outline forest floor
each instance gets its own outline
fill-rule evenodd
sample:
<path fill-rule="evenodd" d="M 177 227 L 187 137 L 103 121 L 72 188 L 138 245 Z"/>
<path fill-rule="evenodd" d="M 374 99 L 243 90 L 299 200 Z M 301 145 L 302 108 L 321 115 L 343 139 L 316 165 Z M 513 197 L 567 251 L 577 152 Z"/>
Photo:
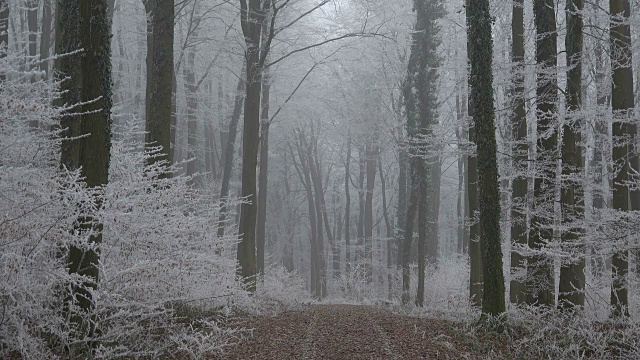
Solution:
<path fill-rule="evenodd" d="M 472 336 L 466 334 L 461 324 L 442 320 L 411 317 L 398 315 L 383 307 L 356 305 L 309 305 L 300 310 L 285 312 L 273 317 L 257 317 L 243 320 L 241 326 L 252 329 L 251 334 L 226 353 L 224 359 L 413 359 L 469 359 L 508 358 L 508 345 L 489 334 L 476 334 Z"/>

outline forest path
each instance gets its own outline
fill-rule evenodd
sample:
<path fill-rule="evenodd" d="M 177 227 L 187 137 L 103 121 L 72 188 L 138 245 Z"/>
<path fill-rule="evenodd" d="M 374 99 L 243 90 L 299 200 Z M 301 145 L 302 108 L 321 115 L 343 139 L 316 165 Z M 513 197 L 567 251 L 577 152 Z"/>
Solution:
<path fill-rule="evenodd" d="M 264 317 L 254 318 L 242 325 L 254 329 L 253 334 L 240 342 L 235 348 L 229 350 L 224 359 L 369 359 L 466 359 L 485 358 L 472 353 L 469 348 L 474 343 L 460 333 L 458 325 L 443 320 L 425 319 L 397 315 L 382 307 L 357 305 L 310 305 L 301 310 L 282 313 L 274 317 Z"/>

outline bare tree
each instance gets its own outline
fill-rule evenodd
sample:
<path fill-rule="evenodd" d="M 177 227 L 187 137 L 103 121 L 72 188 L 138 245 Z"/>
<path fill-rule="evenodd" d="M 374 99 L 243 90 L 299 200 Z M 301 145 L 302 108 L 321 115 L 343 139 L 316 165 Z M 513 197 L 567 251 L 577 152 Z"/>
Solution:
<path fill-rule="evenodd" d="M 502 265 L 502 257 L 500 231 L 500 203 L 498 179 L 497 153 L 495 117 L 493 93 L 493 76 L 492 67 L 493 45 L 491 26 L 491 16 L 488 0 L 476 0 L 468 2 L 467 15 L 470 20 L 468 31 L 471 72 L 471 86 L 470 101 L 472 106 L 477 137 L 476 139 L 478 159 L 478 182 L 480 209 L 480 223 L 482 235 L 480 242 L 483 256 L 483 291 L 482 314 L 495 316 L 503 314 L 506 310 L 505 301 L 505 288 Z"/>
<path fill-rule="evenodd" d="M 581 240 L 582 230 L 578 227 L 571 224 L 584 221 L 584 191 L 579 180 L 584 168 L 581 146 L 581 118 L 576 114 L 582 107 L 582 78 L 583 18 L 584 0 L 571 0 L 566 3 L 567 33 L 565 40 L 568 66 L 566 99 L 568 115 L 563 128 L 562 151 L 562 174 L 563 182 L 561 190 L 562 221 L 564 230 L 561 235 L 562 244 L 574 254 L 578 253 L 578 260 L 570 260 L 570 263 L 562 263 L 560 270 L 558 304 L 559 308 L 566 308 L 570 309 L 584 306 L 585 268 L 584 247 L 576 243 Z"/>
<path fill-rule="evenodd" d="M 165 161 L 169 163 L 173 162 L 171 148 L 172 142 L 171 135 L 172 113 L 172 88 L 175 84 L 173 47 L 174 43 L 174 0 L 143 0 L 144 5 L 148 20 L 147 25 L 147 77 L 145 106 L 146 120 L 146 145 L 153 147 L 161 146 L 160 156 L 154 157 L 154 161 Z M 162 174 L 162 176 L 169 176 L 169 174 Z"/>
<path fill-rule="evenodd" d="M 638 165 L 638 155 L 634 153 L 637 134 L 637 125 L 628 123 L 628 119 L 633 111 L 634 107 L 634 95 L 631 38 L 631 32 L 629 21 L 631 13 L 629 0 L 610 0 L 610 58 L 613 69 L 612 78 L 612 107 L 614 118 L 612 134 L 615 141 L 613 149 L 613 162 L 619 169 L 614 178 L 613 189 L 613 208 L 623 212 L 639 210 L 637 200 L 638 190 L 631 191 L 628 183 L 632 178 L 632 174 L 640 169 Z M 620 317 L 629 315 L 628 291 L 627 282 L 629 250 L 624 249 L 614 253 L 612 261 L 612 272 L 613 280 L 611 288 L 611 304 L 613 308 L 613 316 Z"/>

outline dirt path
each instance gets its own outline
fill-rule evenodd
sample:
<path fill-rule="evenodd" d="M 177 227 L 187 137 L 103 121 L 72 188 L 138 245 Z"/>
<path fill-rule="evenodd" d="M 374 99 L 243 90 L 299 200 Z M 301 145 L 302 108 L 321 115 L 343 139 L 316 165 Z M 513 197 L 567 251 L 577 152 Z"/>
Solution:
<path fill-rule="evenodd" d="M 473 359 L 486 357 L 473 354 L 473 342 L 461 335 L 454 325 L 446 321 L 398 316 L 381 307 L 345 305 L 313 305 L 298 311 L 283 313 L 277 316 L 253 319 L 244 325 L 255 329 L 252 336 L 244 340 L 233 349 L 229 350 L 224 359 L 388 359 Z"/>

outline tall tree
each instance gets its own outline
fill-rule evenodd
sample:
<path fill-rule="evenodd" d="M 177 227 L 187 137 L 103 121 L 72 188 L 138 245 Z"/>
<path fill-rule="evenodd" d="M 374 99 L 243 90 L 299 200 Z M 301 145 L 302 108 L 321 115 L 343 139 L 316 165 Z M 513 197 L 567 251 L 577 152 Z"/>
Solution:
<path fill-rule="evenodd" d="M 326 283 L 324 279 L 326 267 L 324 261 L 323 247 L 321 243 L 322 231 L 317 229 L 322 226 L 322 215 L 318 215 L 320 208 L 317 197 L 313 194 L 315 185 L 313 181 L 313 176 L 311 166 L 311 144 L 301 130 L 296 129 L 296 143 L 298 156 L 300 163 L 295 162 L 295 156 L 292 149 L 291 153 L 297 173 L 305 189 L 307 197 L 310 225 L 311 255 L 310 259 L 311 269 L 311 291 L 317 299 L 322 299 L 326 293 Z"/>
<path fill-rule="evenodd" d="M 388 295 L 390 301 L 392 297 L 392 275 L 393 267 L 392 242 L 394 239 L 394 234 L 387 208 L 386 185 L 385 177 L 383 171 L 382 156 L 378 155 L 378 165 L 381 184 L 383 217 L 385 222 L 386 235 L 385 244 L 386 242 L 387 267 Z"/>
<path fill-rule="evenodd" d="M 262 75 L 270 43 L 273 36 L 273 25 L 275 21 L 277 8 L 274 6 L 268 35 L 264 37 L 267 43 L 261 44 L 263 23 L 268 19 L 268 14 L 271 10 L 271 0 L 240 0 L 241 10 L 241 24 L 246 46 L 245 52 L 246 66 L 246 87 L 244 109 L 243 149 L 242 174 L 242 185 L 241 194 L 247 201 L 242 203 L 241 207 L 239 225 L 239 233 L 242 237 L 237 250 L 237 259 L 239 263 L 238 273 L 244 280 L 250 291 L 255 291 L 256 259 L 255 239 L 256 233 L 257 201 L 256 181 L 257 169 L 257 159 L 259 147 L 260 106 Z"/>
<path fill-rule="evenodd" d="M 373 218 L 373 196 L 377 163 L 376 159 L 378 156 L 378 149 L 372 144 L 367 144 L 365 148 L 365 159 L 366 187 L 363 224 L 364 226 L 364 259 L 366 278 L 369 283 L 372 281 L 373 239 L 373 229 L 374 225 Z"/>
<path fill-rule="evenodd" d="M 266 69 L 263 75 L 262 82 L 262 104 L 260 137 L 259 184 L 256 237 L 257 245 L 257 270 L 259 274 L 264 275 L 265 257 L 266 215 L 267 213 L 267 192 L 269 144 L 268 145 L 270 124 L 269 113 L 270 89 L 270 78 L 268 69 Z"/>
<path fill-rule="evenodd" d="M 468 3 L 467 14 L 469 21 L 468 34 L 470 47 L 471 79 L 471 91 L 470 95 L 475 125 L 478 162 L 478 182 L 480 209 L 480 222 L 482 237 L 480 242 L 483 255 L 483 291 L 482 314 L 497 316 L 506 312 L 505 301 L 505 287 L 502 266 L 502 256 L 500 232 L 500 203 L 498 179 L 497 152 L 495 118 L 493 91 L 493 76 L 492 67 L 493 45 L 491 27 L 491 16 L 488 0 L 475 0 Z"/>
<path fill-rule="evenodd" d="M 534 0 L 534 15 L 536 30 L 536 61 L 538 66 L 537 77 L 536 101 L 537 107 L 536 173 L 534 181 L 534 194 L 533 215 L 531 221 L 531 229 L 528 241 L 529 247 L 535 251 L 540 251 L 553 241 L 553 225 L 550 214 L 554 213 L 553 200 L 556 195 L 556 180 L 558 123 L 557 108 L 558 99 L 557 88 L 557 42 L 555 0 Z M 551 258 L 543 254 L 530 256 L 528 263 L 528 303 L 549 306 L 555 306 L 553 262 Z"/>
<path fill-rule="evenodd" d="M 528 167 L 528 152 L 527 125 L 524 88 L 524 58 L 525 54 L 524 41 L 524 0 L 515 0 L 513 4 L 512 23 L 512 48 L 513 76 L 512 104 L 513 110 L 511 123 L 513 140 L 513 166 L 515 173 L 512 185 L 511 234 L 511 242 L 513 250 L 511 252 L 511 269 L 510 302 L 516 304 L 524 303 L 526 299 L 526 287 L 523 281 L 518 275 L 523 267 L 525 258 L 517 248 L 526 246 L 528 241 L 527 230 L 527 202 L 526 197 L 528 190 L 528 179 L 526 174 Z"/>
<path fill-rule="evenodd" d="M 9 38 L 8 25 L 9 27 L 9 8 L 7 0 L 0 0 L 0 59 L 5 58 L 7 54 L 6 53 L 8 48 Z M 4 71 L 0 71 L 0 82 L 5 81 L 6 75 Z"/>
<path fill-rule="evenodd" d="M 50 51 L 52 40 L 52 20 L 53 12 L 51 0 L 43 0 L 42 29 L 41 33 L 40 46 L 40 71 L 43 71 L 45 73 L 45 77 L 47 77 L 49 73 L 49 65 L 50 61 L 46 60 L 50 57 Z"/>
<path fill-rule="evenodd" d="M 631 12 L 629 0 L 610 0 L 610 57 L 613 70 L 612 79 L 612 107 L 614 119 L 612 133 L 614 141 L 613 152 L 613 162 L 618 170 L 615 174 L 613 186 L 613 208 L 623 212 L 640 209 L 634 208 L 639 205 L 636 201 L 637 191 L 631 191 L 628 182 L 633 179 L 632 174 L 639 170 L 637 153 L 634 148 L 637 136 L 637 126 L 633 123 L 629 124 L 634 108 L 633 63 L 632 58 L 630 19 Z M 611 290 L 611 304 L 613 308 L 613 317 L 629 316 L 628 290 L 627 286 L 628 262 L 629 251 L 625 249 L 614 253 L 612 261 L 612 272 L 613 280 Z"/>
<path fill-rule="evenodd" d="M 571 224 L 583 222 L 584 218 L 584 192 L 579 179 L 583 171 L 584 166 L 581 148 L 581 129 L 582 121 L 578 113 L 581 107 L 582 99 L 582 74 L 583 18 L 584 0 L 568 0 L 566 4 L 567 32 L 565 40 L 568 69 L 567 78 L 566 105 L 568 113 L 563 128 L 562 151 L 562 173 L 561 202 L 563 229 L 561 236 L 562 245 L 572 252 L 578 254 L 578 260 L 572 260 L 568 263 L 564 260 L 560 270 L 558 306 L 562 308 L 572 308 L 584 306 L 585 267 L 584 247 L 576 243 L 581 240 L 581 232 L 580 228 Z"/>
<path fill-rule="evenodd" d="M 482 306 L 483 292 L 483 258 L 480 244 L 482 233 L 478 216 L 480 206 L 478 196 L 478 159 L 476 154 L 469 154 L 467 161 L 466 196 L 469 207 L 466 220 L 469 225 L 469 262 L 470 266 L 469 283 L 469 297 L 472 304 L 478 308 Z M 475 121 L 469 124 L 468 134 L 469 142 L 473 143 L 477 143 L 476 134 Z M 465 0 L 467 9 L 466 14 L 467 28 L 470 29 L 472 21 L 472 14 L 469 9 L 470 5 L 469 0 Z M 470 37 L 467 38 L 467 52 L 469 63 L 471 63 L 473 47 L 472 46 Z M 472 118 L 474 117 L 473 98 L 470 96 L 468 100 L 468 115 Z M 469 76 L 469 88 L 473 79 Z"/>
<path fill-rule="evenodd" d="M 397 141 L 399 169 L 398 178 L 398 199 L 396 213 L 397 215 L 395 240 L 397 249 L 397 259 L 396 259 L 398 270 L 402 267 L 404 232 L 403 225 L 405 227 L 407 211 L 408 176 L 409 160 L 404 139 L 404 134 L 402 116 L 402 104 L 403 98 L 400 94 L 398 102 L 393 102 L 395 109 L 396 117 L 398 120 L 398 126 L 396 131 L 397 135 Z"/>
<path fill-rule="evenodd" d="M 38 21 L 38 17 L 39 1 L 35 0 L 27 0 L 26 5 L 27 20 L 28 30 L 28 53 L 30 64 L 30 68 L 35 68 L 37 52 L 37 38 L 39 30 Z M 34 81 L 36 77 L 30 76 L 31 80 Z"/>
<path fill-rule="evenodd" d="M 86 0 L 81 1 L 60 1 L 56 41 L 57 53 L 66 53 L 83 49 L 82 56 L 67 56 L 59 58 L 56 65 L 58 74 L 65 77 L 71 76 L 70 84 L 63 83 L 63 91 L 69 85 L 71 93 L 63 94 L 64 105 L 81 104 L 81 116 L 63 116 L 61 123 L 66 139 L 63 143 L 61 164 L 68 169 L 80 169 L 86 186 L 98 190 L 107 184 L 110 158 L 111 138 L 111 121 L 110 117 L 112 104 L 111 81 L 111 24 L 107 15 L 107 0 Z M 102 225 L 89 214 L 77 220 L 79 230 L 88 233 L 88 245 L 70 246 L 68 253 L 68 268 L 70 273 L 82 276 L 86 279 L 82 285 L 71 289 L 71 320 L 82 334 L 92 336 L 95 329 L 94 322 L 86 318 L 95 306 L 94 292 L 97 287 L 98 277 L 99 255 L 98 249 L 102 241 Z M 99 197 L 96 201 L 96 207 L 101 207 Z"/>
<path fill-rule="evenodd" d="M 187 145 L 186 149 L 187 155 L 187 159 L 192 159 L 187 163 L 186 170 L 186 175 L 191 177 L 195 176 L 197 163 L 198 133 L 198 118 L 197 114 L 198 110 L 198 87 L 195 76 L 195 61 L 197 48 L 197 44 L 193 43 L 186 50 L 186 63 L 183 67 L 183 74 L 186 97 L 187 117 Z M 190 32 L 187 36 L 194 39 L 198 37 L 198 25 L 199 19 L 197 2 L 194 2 L 189 22 Z M 196 184 L 193 178 L 190 180 L 191 184 Z"/>
<path fill-rule="evenodd" d="M 464 220 L 466 216 L 465 197 L 466 199 L 465 178 L 465 158 L 466 156 L 462 150 L 457 158 L 458 176 L 457 201 L 456 210 L 458 220 L 457 239 L 457 250 L 459 254 L 465 254 L 467 251 L 468 244 L 465 240 L 466 230 L 466 225 Z M 464 140 L 463 134 L 464 120 L 464 113 L 466 110 L 466 102 L 462 97 L 460 89 L 457 89 L 456 94 L 456 118 L 458 122 L 455 132 L 459 148 L 462 149 L 462 145 Z"/>
<path fill-rule="evenodd" d="M 366 164 L 366 159 L 365 150 L 360 146 L 358 150 L 359 155 L 358 162 L 358 211 L 356 250 L 354 256 L 354 261 L 362 263 L 364 258 L 363 254 L 364 250 L 364 234 L 365 202 L 365 186 Z"/>
<path fill-rule="evenodd" d="M 326 219 L 327 238 L 331 238 L 331 233 L 328 224 L 328 219 L 322 215 L 325 213 L 326 208 L 324 204 L 324 194 L 321 179 L 321 170 L 317 160 L 317 136 L 314 131 L 313 122 L 311 122 L 311 135 L 308 143 L 304 134 L 300 132 L 301 145 L 306 149 L 306 161 L 301 163 L 306 163 L 310 177 L 311 185 L 315 194 L 314 199 L 315 210 L 317 219 L 317 225 L 316 229 L 317 233 L 317 258 L 318 270 L 317 277 L 319 293 L 317 297 L 321 299 L 325 297 L 327 293 L 326 286 L 326 264 L 324 246 L 324 236 L 323 219 Z"/>
<path fill-rule="evenodd" d="M 604 39 L 606 30 L 601 28 L 598 23 L 591 23 L 590 27 L 594 29 L 601 29 L 598 33 L 599 37 L 595 41 L 595 47 L 594 51 L 597 115 L 594 120 L 594 141 L 592 162 L 590 165 L 590 173 L 594 174 L 594 180 L 593 209 L 604 209 L 609 199 L 610 184 L 607 180 L 608 159 L 611 159 L 608 129 L 608 118 L 606 115 L 609 111 L 611 88 L 608 88 L 608 79 L 609 75 L 605 67 L 605 60 L 607 56 L 605 45 L 606 40 Z M 600 7 L 600 0 L 597 0 L 592 4 L 593 12 L 599 11 Z"/>
<path fill-rule="evenodd" d="M 269 68 L 263 69 L 262 80 L 262 92 L 260 122 L 260 139 L 259 188 L 258 198 L 256 234 L 257 250 L 257 271 L 264 276 L 264 266 L 266 235 L 267 191 L 268 187 L 267 183 L 268 177 L 269 142 L 270 117 L 269 109 L 271 82 Z M 271 32 L 269 28 L 269 18 L 266 16 L 261 25 L 262 47 L 261 52 L 266 55 L 270 50 L 270 40 Z M 264 5 L 265 9 L 269 10 L 271 0 L 267 0 Z M 275 14 L 270 15 L 275 16 Z"/>
<path fill-rule="evenodd" d="M 351 203 L 350 188 L 349 184 L 351 179 L 350 171 L 350 167 L 352 144 L 352 140 L 350 130 L 347 137 L 347 150 L 345 162 L 345 208 L 344 221 L 345 243 L 345 269 L 347 274 L 349 274 L 351 265 L 351 257 L 350 250 L 351 252 L 350 235 L 350 216 Z"/>
<path fill-rule="evenodd" d="M 217 233 L 220 238 L 224 236 L 227 213 L 228 212 L 227 205 L 233 168 L 233 162 L 238 123 L 242 113 L 242 108 L 244 103 L 245 89 L 245 79 L 243 79 L 245 69 L 244 67 L 238 80 L 237 85 L 233 110 L 230 118 L 226 136 L 221 137 L 223 150 L 222 153 L 223 169 L 220 200 L 221 202 L 218 229 Z"/>
<path fill-rule="evenodd" d="M 175 82 L 173 49 L 174 43 L 174 0 L 143 0 L 147 17 L 147 75 L 145 109 L 146 123 L 146 145 L 152 147 L 162 146 L 158 157 L 152 157 L 153 161 L 164 161 L 169 163 L 173 162 L 171 148 L 172 142 L 171 135 L 172 113 L 172 88 Z M 169 174 L 163 174 L 160 176 L 169 176 Z"/>
<path fill-rule="evenodd" d="M 432 132 L 432 127 L 437 121 L 437 110 L 438 96 L 437 92 L 438 68 L 442 62 L 437 52 L 440 41 L 440 28 L 438 21 L 444 14 L 443 3 L 439 0 L 414 0 L 413 9 L 417 14 L 413 35 L 413 41 L 408 66 L 408 73 L 404 88 L 404 95 L 407 117 L 407 134 L 410 142 L 421 143 L 427 141 Z M 424 273 L 426 262 L 427 221 L 430 221 L 427 201 L 434 189 L 431 177 L 431 172 L 427 170 L 427 165 L 422 157 L 426 153 L 424 145 L 414 145 L 409 148 L 411 174 L 413 186 L 406 219 L 405 240 L 403 247 L 403 302 L 408 302 L 409 280 L 409 264 L 413 231 L 413 222 L 416 215 L 418 216 L 418 289 L 416 304 L 422 306 L 424 299 Z"/>

